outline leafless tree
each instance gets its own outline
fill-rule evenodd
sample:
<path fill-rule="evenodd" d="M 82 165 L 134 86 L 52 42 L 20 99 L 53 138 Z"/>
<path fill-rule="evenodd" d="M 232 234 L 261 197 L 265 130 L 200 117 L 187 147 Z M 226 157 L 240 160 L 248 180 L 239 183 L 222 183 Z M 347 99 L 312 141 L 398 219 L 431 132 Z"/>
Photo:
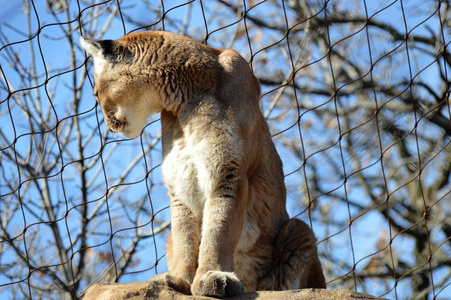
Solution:
<path fill-rule="evenodd" d="M 314 0 L 266 1 L 141 1 L 47 0 L 45 5 L 26 0 L 13 10 L 19 21 L 2 23 L 0 30 L 0 123 L 0 291 L 10 298 L 62 299 L 80 297 L 88 285 L 98 281 L 118 281 L 145 280 L 153 274 L 164 253 L 164 236 L 169 225 L 167 201 L 158 168 L 161 161 L 158 116 L 152 119 L 139 138 L 130 141 L 106 132 L 99 109 L 92 96 L 91 62 L 77 44 L 80 34 L 97 38 L 117 38 L 126 33 L 138 30 L 168 30 L 189 36 L 213 46 L 234 48 L 247 58 L 262 85 L 261 107 L 269 123 L 280 154 L 284 162 L 288 195 L 287 204 L 292 216 L 309 221 L 318 238 L 318 244 L 329 287 L 351 289 L 394 298 L 428 299 L 451 294 L 450 144 L 451 140 L 450 75 L 451 10 L 449 1 L 319 1 Z"/>

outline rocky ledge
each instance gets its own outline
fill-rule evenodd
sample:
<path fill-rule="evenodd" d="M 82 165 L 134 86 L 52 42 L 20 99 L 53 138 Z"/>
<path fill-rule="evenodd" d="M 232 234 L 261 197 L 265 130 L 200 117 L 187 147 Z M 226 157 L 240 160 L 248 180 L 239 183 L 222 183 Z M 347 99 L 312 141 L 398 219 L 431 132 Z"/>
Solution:
<path fill-rule="evenodd" d="M 159 285 L 154 282 L 136 282 L 127 284 L 109 283 L 101 283 L 92 285 L 87 291 L 83 300 L 140 300 L 163 299 L 187 300 L 190 299 L 215 299 L 215 298 L 196 296 L 190 296 L 177 292 L 171 288 L 165 286 Z M 369 300 L 384 299 L 369 295 L 348 290 L 320 289 L 304 289 L 300 290 L 280 291 L 267 291 L 249 292 L 239 296 L 227 299 L 262 300 L 292 300 L 296 299 L 311 300 L 328 300 L 332 299 L 337 300 Z"/>

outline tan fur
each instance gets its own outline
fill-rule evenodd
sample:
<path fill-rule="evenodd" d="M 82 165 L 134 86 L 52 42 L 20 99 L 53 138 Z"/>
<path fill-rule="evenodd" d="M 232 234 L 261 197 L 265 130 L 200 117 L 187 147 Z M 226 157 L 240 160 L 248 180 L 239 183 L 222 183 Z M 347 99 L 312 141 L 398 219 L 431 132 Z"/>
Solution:
<path fill-rule="evenodd" d="M 165 32 L 141 32 L 127 35 L 116 41 L 99 41 L 82 38 L 81 45 L 94 57 L 95 91 L 109 129 L 133 137 L 139 135 L 149 115 L 161 111 L 163 150 L 163 175 L 171 200 L 172 235 L 167 242 L 168 274 L 156 275 L 154 279 L 185 293 L 221 297 L 237 295 L 244 291 L 265 290 L 280 290 L 313 287 L 326 288 L 325 282 L 316 250 L 316 240 L 312 231 L 303 221 L 289 218 L 285 206 L 285 188 L 281 161 L 276 151 L 266 122 L 259 108 L 260 86 L 245 60 L 236 51 L 215 49 L 178 35 Z"/>

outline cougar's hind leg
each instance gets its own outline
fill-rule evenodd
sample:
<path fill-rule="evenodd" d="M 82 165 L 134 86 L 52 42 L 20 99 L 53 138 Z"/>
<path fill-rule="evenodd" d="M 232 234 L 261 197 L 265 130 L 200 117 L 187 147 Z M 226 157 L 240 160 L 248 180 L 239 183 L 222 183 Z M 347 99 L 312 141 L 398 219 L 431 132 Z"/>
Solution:
<path fill-rule="evenodd" d="M 325 280 L 317 253 L 316 240 L 313 232 L 307 224 L 297 219 L 291 219 L 284 224 L 275 240 L 273 259 L 273 265 L 263 277 L 258 280 L 258 290 L 286 290 L 304 288 L 326 288 Z"/>
<path fill-rule="evenodd" d="M 315 257 L 313 261 L 312 262 L 311 267 L 309 271 L 309 275 L 307 281 L 307 287 L 310 288 L 326 288 L 326 284 L 324 275 L 322 270 L 321 263 L 317 255 L 315 255 Z"/>

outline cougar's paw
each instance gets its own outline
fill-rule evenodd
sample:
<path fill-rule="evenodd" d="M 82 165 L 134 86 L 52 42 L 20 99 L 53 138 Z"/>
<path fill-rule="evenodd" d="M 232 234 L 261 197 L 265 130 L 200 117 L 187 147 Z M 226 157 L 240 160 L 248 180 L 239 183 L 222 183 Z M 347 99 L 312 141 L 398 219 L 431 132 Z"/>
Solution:
<path fill-rule="evenodd" d="M 209 271 L 203 275 L 199 278 L 195 278 L 192 286 L 191 291 L 193 295 L 197 295 L 215 297 L 221 298 L 235 296 L 244 293 L 244 288 L 242 284 L 235 274 L 231 272 Z"/>
<path fill-rule="evenodd" d="M 179 292 L 189 295 L 191 294 L 190 289 L 190 285 L 188 282 L 181 278 L 172 275 L 168 273 L 161 273 L 163 274 L 158 274 L 154 276 L 149 280 L 158 284 L 170 287 Z"/>

